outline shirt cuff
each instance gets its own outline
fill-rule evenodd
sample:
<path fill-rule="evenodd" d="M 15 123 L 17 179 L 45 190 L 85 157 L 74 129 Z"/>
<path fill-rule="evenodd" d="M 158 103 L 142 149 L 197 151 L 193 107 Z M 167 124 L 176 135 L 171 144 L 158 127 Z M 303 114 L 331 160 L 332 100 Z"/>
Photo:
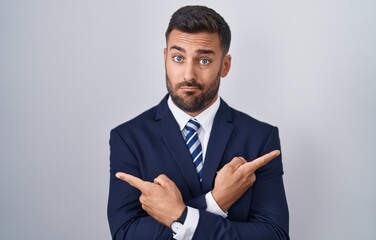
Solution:
<path fill-rule="evenodd" d="M 212 195 L 211 191 L 210 193 L 209 191 L 205 196 L 206 203 L 207 205 L 206 211 L 223 217 L 223 218 L 227 218 L 228 213 L 221 210 L 223 209 L 220 208 Z"/>
<path fill-rule="evenodd" d="M 187 206 L 187 215 L 183 225 L 182 226 L 177 232 L 177 233 L 173 235 L 173 238 L 177 240 L 191 240 L 196 230 L 199 220 L 199 213 L 198 209 L 192 208 Z"/>

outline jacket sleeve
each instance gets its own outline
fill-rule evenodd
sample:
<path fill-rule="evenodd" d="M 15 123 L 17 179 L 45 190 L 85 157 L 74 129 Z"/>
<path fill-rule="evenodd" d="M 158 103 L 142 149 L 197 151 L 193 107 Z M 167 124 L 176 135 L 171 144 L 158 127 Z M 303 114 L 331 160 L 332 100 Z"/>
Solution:
<path fill-rule="evenodd" d="M 112 239 L 121 240 L 167 239 L 171 239 L 172 234 L 171 230 L 159 223 L 151 217 L 143 210 L 139 201 L 140 191 L 126 183 L 116 178 L 115 174 L 120 171 L 128 173 L 138 177 L 140 177 L 140 173 L 137 161 L 133 153 L 116 129 L 111 131 L 110 144 L 110 183 L 108 205 L 107 211 L 109 224 L 111 232 Z"/>
<path fill-rule="evenodd" d="M 266 240 L 289 239 L 288 230 L 289 216 L 287 203 L 282 178 L 283 172 L 281 155 L 263 167 L 256 171 L 256 181 L 252 187 L 248 190 L 252 192 L 250 199 L 242 199 L 247 201 L 251 201 L 251 205 L 247 221 L 241 222 L 232 221 L 210 213 L 200 209 L 200 219 L 195 233 L 193 239 L 203 239 L 214 240 L 218 239 L 231 240 L 250 240 L 259 239 Z M 259 155 L 262 155 L 276 149 L 280 149 L 279 137 L 277 128 L 273 128 L 269 135 L 267 140 L 262 150 Z M 231 207 L 229 210 L 229 218 L 231 218 Z M 246 193 L 243 197 L 246 197 Z"/>
<path fill-rule="evenodd" d="M 110 140 L 110 186 L 108 204 L 108 210 L 107 210 L 112 239 L 130 239 L 134 240 L 141 239 L 172 239 L 172 231 L 152 218 L 143 210 L 139 201 L 140 191 L 119 179 L 115 175 L 118 171 L 128 173 L 138 177 L 141 177 L 137 159 L 126 142 L 116 130 L 112 130 Z M 197 209 L 206 209 L 205 195 L 204 194 L 186 201 L 186 205 L 190 206 Z"/>

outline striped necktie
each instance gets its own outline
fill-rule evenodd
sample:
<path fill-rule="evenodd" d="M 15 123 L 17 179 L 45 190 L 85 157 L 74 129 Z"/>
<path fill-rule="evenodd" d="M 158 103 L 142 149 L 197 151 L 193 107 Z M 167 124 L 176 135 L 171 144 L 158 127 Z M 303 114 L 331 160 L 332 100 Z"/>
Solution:
<path fill-rule="evenodd" d="M 200 182 L 202 181 L 202 170 L 203 166 L 202 147 L 200 141 L 198 137 L 198 132 L 197 132 L 200 127 L 200 125 L 196 119 L 190 119 L 186 125 L 185 128 L 186 132 L 185 133 L 185 140 L 191 154 Z"/>

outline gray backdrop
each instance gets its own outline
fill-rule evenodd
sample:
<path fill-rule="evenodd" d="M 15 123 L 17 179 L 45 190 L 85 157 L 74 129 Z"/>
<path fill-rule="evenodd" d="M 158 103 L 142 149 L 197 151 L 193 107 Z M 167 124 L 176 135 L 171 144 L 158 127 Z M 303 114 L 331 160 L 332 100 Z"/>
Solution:
<path fill-rule="evenodd" d="M 0 0 L 0 240 L 33 239 L 110 239 L 106 215 L 108 188 L 108 142 L 110 129 L 158 103 L 165 94 L 163 58 L 164 32 L 171 14 L 180 6 L 194 3 L 205 4 L 214 8 L 226 18 L 233 32 L 232 48 L 233 66 L 228 78 L 223 79 L 220 94 L 230 105 L 255 117 L 279 127 L 284 159 L 285 182 L 291 217 L 290 226 L 292 239 L 314 240 L 319 239 L 376 239 L 376 189 L 374 172 L 376 168 L 376 113 L 375 109 L 376 71 L 376 2 L 372 0 L 238 1 L 120 1 L 88 0 L 52 1 Z"/>

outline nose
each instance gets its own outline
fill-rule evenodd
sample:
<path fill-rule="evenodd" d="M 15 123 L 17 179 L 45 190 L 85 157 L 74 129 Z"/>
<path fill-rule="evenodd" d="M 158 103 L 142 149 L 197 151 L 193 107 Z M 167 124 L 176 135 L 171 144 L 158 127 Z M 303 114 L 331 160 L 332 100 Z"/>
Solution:
<path fill-rule="evenodd" d="M 184 74 L 184 80 L 188 82 L 192 82 L 196 80 L 196 73 L 194 63 L 193 61 L 187 61 L 185 65 Z"/>

